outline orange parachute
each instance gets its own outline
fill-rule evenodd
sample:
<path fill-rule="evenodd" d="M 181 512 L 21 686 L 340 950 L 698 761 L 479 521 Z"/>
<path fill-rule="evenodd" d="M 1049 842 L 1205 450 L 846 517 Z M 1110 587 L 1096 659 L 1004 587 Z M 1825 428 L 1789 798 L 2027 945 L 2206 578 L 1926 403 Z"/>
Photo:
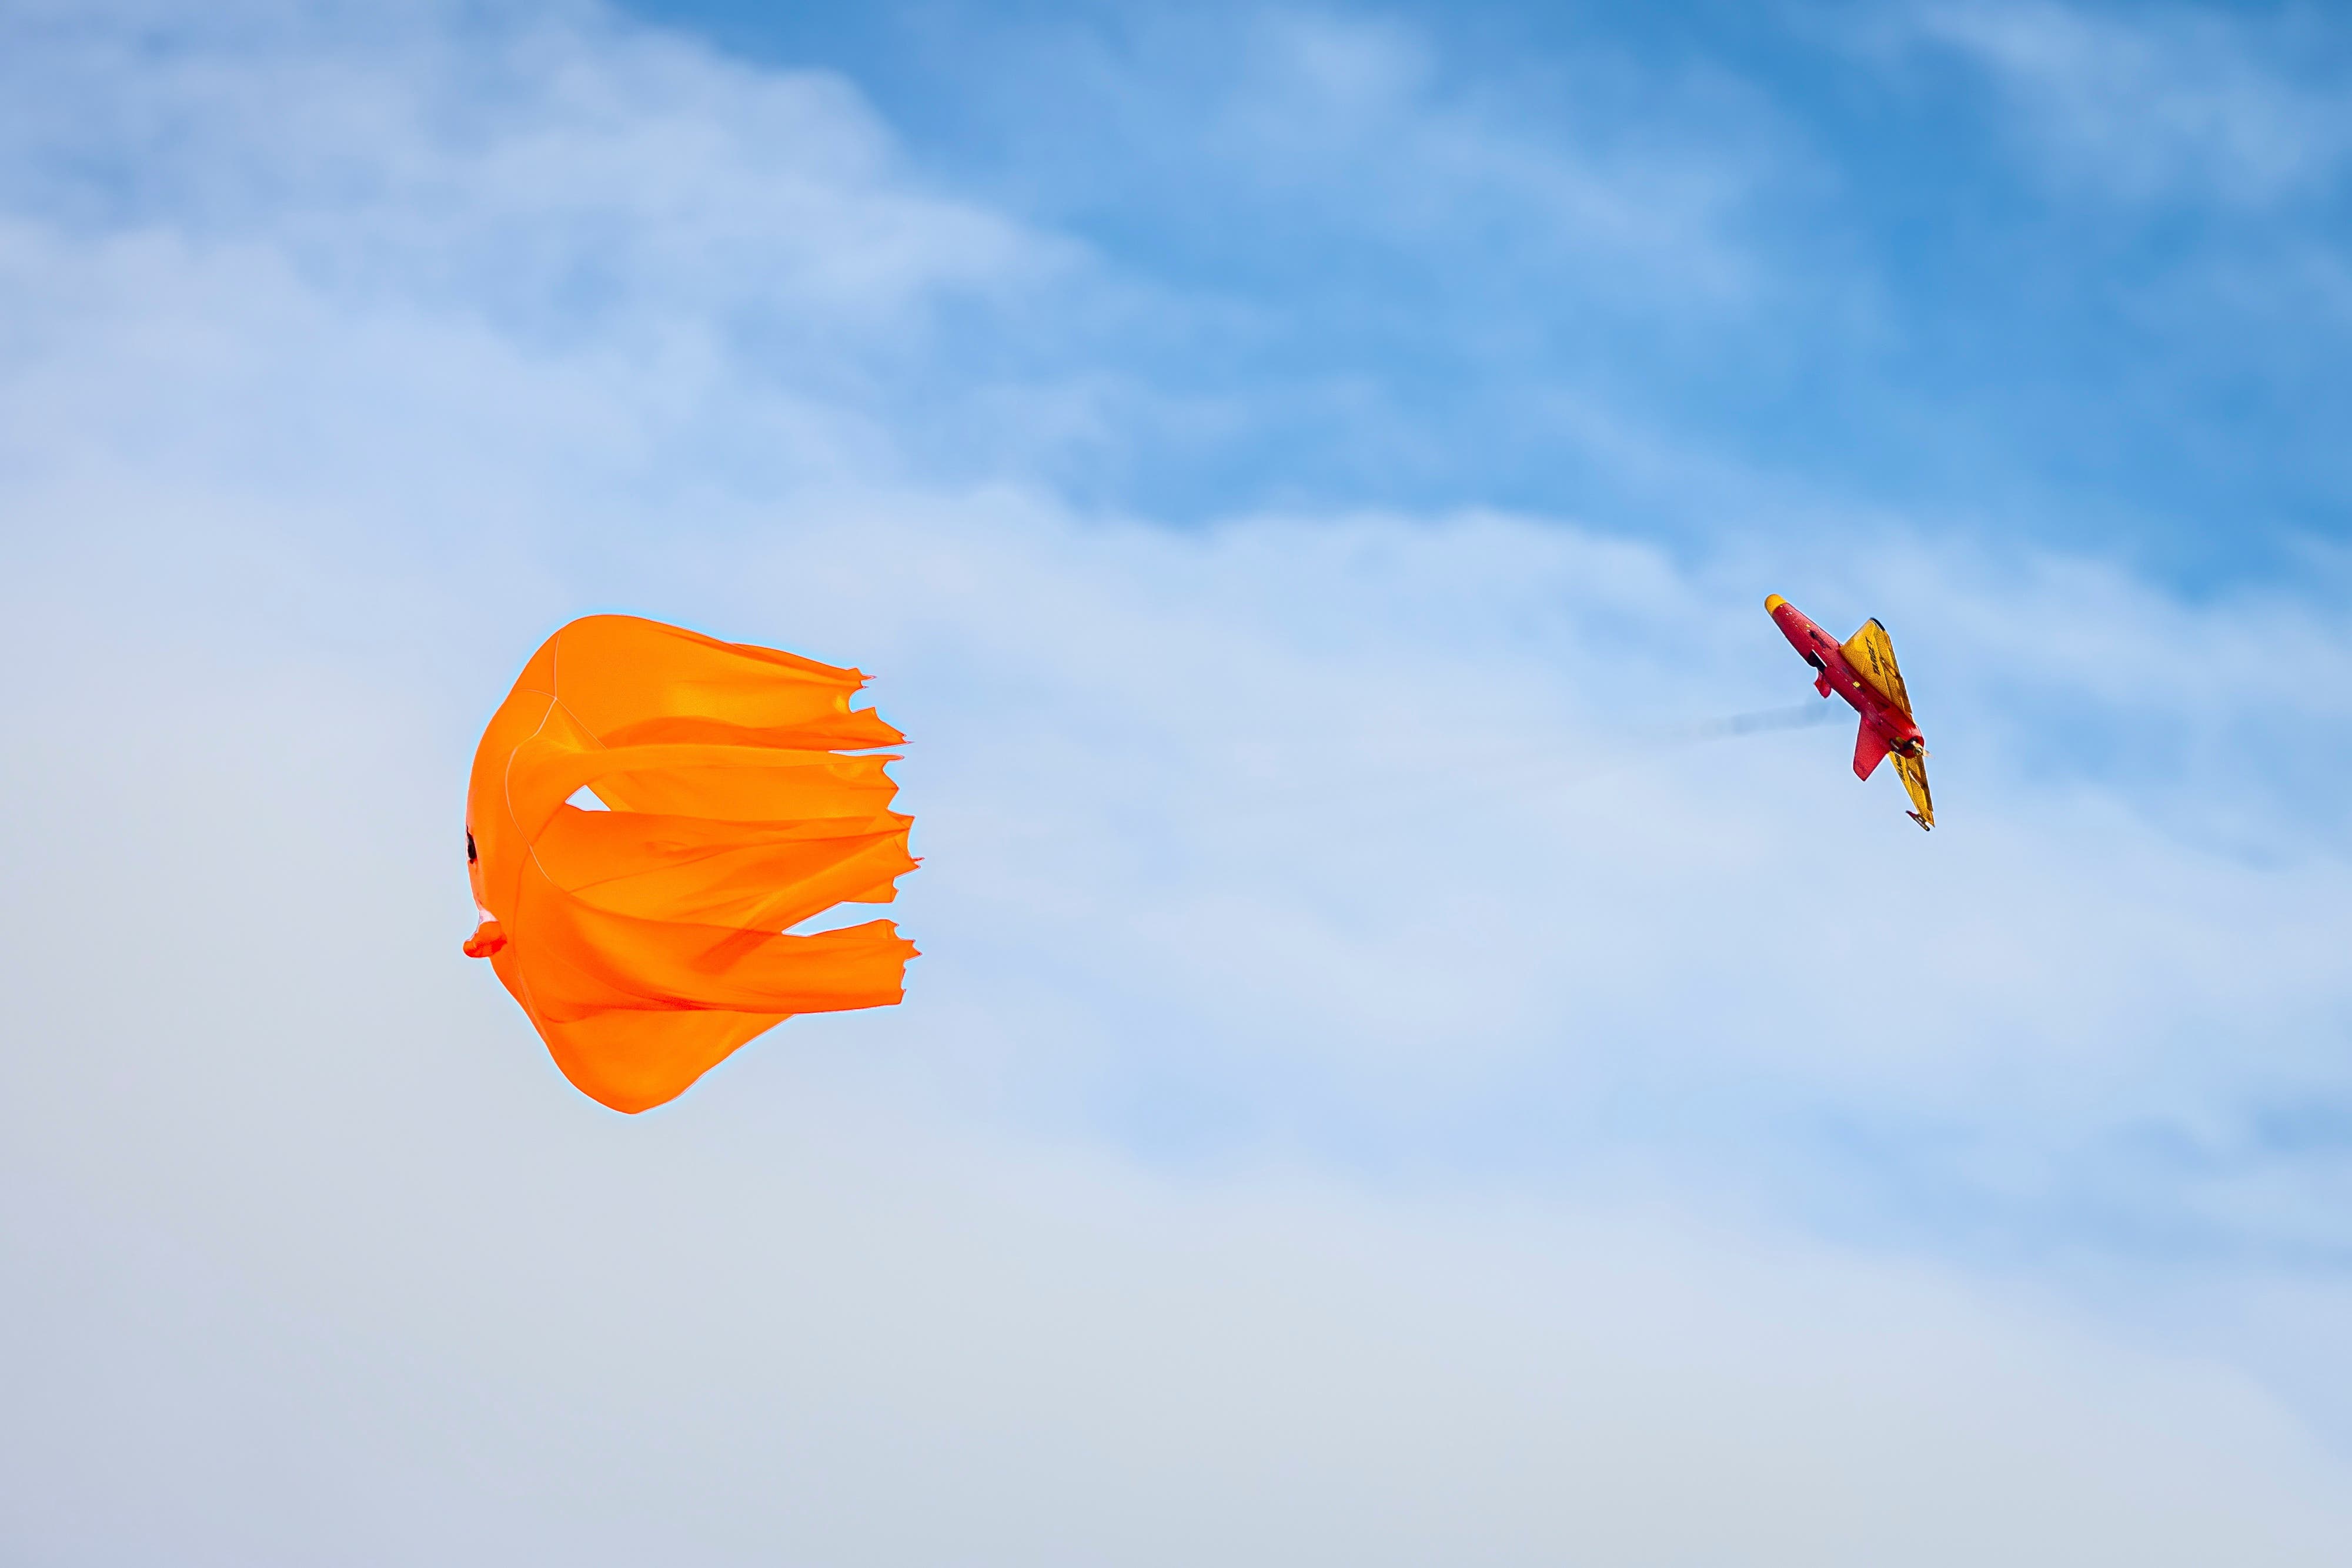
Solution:
<path fill-rule="evenodd" d="M 475 758 L 467 802 L 468 873 L 483 920 L 464 950 L 488 958 L 572 1084 L 607 1106 L 630 1113 L 672 1100 L 740 1045 L 793 1014 L 897 1004 L 912 947 L 887 920 L 798 936 L 784 930 L 842 902 L 885 903 L 896 898 L 895 879 L 916 865 L 907 850 L 911 817 L 889 810 L 897 788 L 884 769 L 891 755 L 843 755 L 904 739 L 871 710 L 848 706 L 865 676 L 779 651 L 723 642 L 651 621 L 609 614 L 573 621 L 539 648 L 488 727 Z M 607 809 L 589 810 L 567 802 L 583 788 Z"/>

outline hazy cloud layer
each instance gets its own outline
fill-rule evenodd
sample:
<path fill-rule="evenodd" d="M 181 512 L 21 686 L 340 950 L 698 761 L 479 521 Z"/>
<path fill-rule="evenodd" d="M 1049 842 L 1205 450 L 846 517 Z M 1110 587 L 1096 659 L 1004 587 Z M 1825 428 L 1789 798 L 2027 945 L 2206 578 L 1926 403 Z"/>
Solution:
<path fill-rule="evenodd" d="M 1073 498 L 1019 451 L 983 480 L 932 461 L 931 418 L 1122 406 L 987 347 L 1066 302 L 1120 379 L 1118 319 L 1151 288 L 1119 255 L 927 175 L 847 80 L 754 68 L 585 9 L 370 20 L 257 9 L 188 33 L 158 14 L 21 16 L 0 169 L 0 650 L 10 668 L 0 912 L 11 1092 L 0 1105 L 0 1225 L 16 1357 L 0 1381 L 0 1541 L 33 1562 L 1285 1561 L 2336 1562 L 2346 1545 L 2352 1107 L 2340 951 L 2351 631 L 2305 582 L 2190 600 L 2116 562 L 1866 517 L 1818 541 L 1722 528 L 1669 549 L 1600 520 L 1460 507 L 1245 512 L 1191 528 Z M 484 968 L 467 963 L 457 805 L 477 727 L 547 630 L 592 609 L 625 609 L 862 665 L 914 745 L 900 769 L 925 861 L 898 914 L 923 947 L 904 1009 L 787 1024 L 663 1113 L 615 1119 L 569 1092 Z M 1705 737 L 1805 695 L 1759 604 L 1776 588 L 1833 625 L 1885 613 L 1928 718 L 1944 830 L 1919 836 L 1886 779 L 1852 781 L 1843 726 Z M 1409 29 L 1271 18 L 1265 46 L 1432 160 L 1459 121 Z"/>
<path fill-rule="evenodd" d="M 2092 183 L 2130 200 L 2186 193 L 2235 206 L 2261 207 L 2282 200 L 2340 195 L 2345 164 L 2352 155 L 2352 110 L 2333 85 L 2341 48 L 2314 16 L 2293 9 L 2256 19 L 2183 6 L 2131 7 L 2106 12 L 2050 4 L 1974 4 L 1924 5 L 1914 14 L 1917 35 L 1975 59 L 2012 98 L 2032 131 L 2022 149 L 2049 174 Z"/>

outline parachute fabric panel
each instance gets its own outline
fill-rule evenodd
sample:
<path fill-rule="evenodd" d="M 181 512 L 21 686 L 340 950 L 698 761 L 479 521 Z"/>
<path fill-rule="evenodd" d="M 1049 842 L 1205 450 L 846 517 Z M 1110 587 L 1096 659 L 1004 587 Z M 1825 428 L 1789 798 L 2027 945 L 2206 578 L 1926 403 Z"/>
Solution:
<path fill-rule="evenodd" d="M 843 755 L 904 739 L 874 713 L 848 707 L 862 674 L 628 616 L 593 616 L 566 625 L 535 653 L 484 732 L 467 798 L 471 883 L 485 918 L 466 950 L 488 958 L 571 1082 L 612 1109 L 633 1113 L 671 1100 L 748 1040 L 793 1014 L 888 1005 L 901 1000 L 904 964 L 916 951 L 887 920 L 802 936 L 783 929 L 843 903 L 888 903 L 906 871 L 910 818 L 891 810 L 890 755 Z M 567 802 L 584 787 L 609 810 L 586 811 Z"/>

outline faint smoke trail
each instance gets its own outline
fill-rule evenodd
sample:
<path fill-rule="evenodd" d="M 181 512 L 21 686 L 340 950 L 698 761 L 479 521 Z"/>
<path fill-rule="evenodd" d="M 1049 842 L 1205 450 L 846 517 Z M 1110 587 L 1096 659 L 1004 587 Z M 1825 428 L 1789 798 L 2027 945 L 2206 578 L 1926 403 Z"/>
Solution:
<path fill-rule="evenodd" d="M 1217 813 L 1223 821 L 1269 820 L 1307 805 L 1358 827 L 1472 796 L 1507 795 L 1579 785 L 1624 771 L 1655 757 L 1691 746 L 1821 726 L 1853 716 L 1843 704 L 1819 701 L 1703 720 L 1622 730 L 1614 737 L 1596 737 L 1592 747 L 1579 754 L 1542 753 L 1497 756 L 1456 753 L 1422 758 L 1420 767 L 1330 775 L 1318 766 L 1291 784 L 1257 787 Z"/>
<path fill-rule="evenodd" d="M 1822 701 L 1790 706 L 1755 711 L 1646 732 L 1638 737 L 1656 745 L 1690 744 L 1809 727 L 1832 722 L 1851 711 L 1839 705 Z"/>

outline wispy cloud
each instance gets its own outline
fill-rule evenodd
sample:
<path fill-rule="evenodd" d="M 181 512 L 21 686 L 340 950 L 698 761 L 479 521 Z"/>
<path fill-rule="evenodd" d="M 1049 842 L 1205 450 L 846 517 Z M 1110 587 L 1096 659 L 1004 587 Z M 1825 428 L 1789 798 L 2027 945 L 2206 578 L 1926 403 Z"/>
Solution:
<path fill-rule="evenodd" d="M 1590 304 L 1671 296 L 1684 310 L 1719 308 L 1757 287 L 1756 261 L 1739 230 L 1779 174 L 1768 145 L 1771 128 L 1759 105 L 1606 58 L 1502 85 L 1473 86 L 1453 78 L 1426 36 L 1403 25 L 1337 13 L 1272 12 L 1212 28 L 1151 27 L 1104 63 L 1104 92 L 1199 93 L 1202 136 L 1187 152 L 1209 153 L 1224 177 L 1265 204 L 1269 219 L 1292 225 L 1307 219 L 1342 242 L 1378 246 L 1418 265 L 1445 254 L 1478 255 L 1489 287 L 1502 267 L 1546 271 L 1554 288 L 1586 296 Z M 1152 57 L 1171 44 L 1195 61 L 1196 79 L 1171 81 L 1148 68 Z M 1744 120 L 1750 140 L 1737 151 L 1708 132 L 1722 120 Z M 1643 99 L 1651 112 L 1638 128 L 1615 113 L 1616 99 Z M 1343 249 L 1328 259 L 1343 274 L 1357 265 Z"/>
<path fill-rule="evenodd" d="M 929 345 L 963 318 L 1018 322 L 1085 273 L 1082 248 L 932 187 L 899 161 L 890 135 L 847 84 L 822 72 L 761 72 L 592 7 L 411 10 L 352 24 L 309 9 L 234 8 L 193 26 L 168 7 L 69 10 L 22 27 L 25 46 L 5 52 L 0 181 L 13 205 L 0 251 L 39 348 L 105 339 L 148 362 L 132 399 L 180 433 L 215 423 L 220 385 L 272 376 L 288 406 L 369 400 L 409 373 L 509 376 L 505 419 L 523 439 L 544 439 L 543 412 L 570 410 L 577 459 L 611 470 L 693 447 L 702 464 L 805 476 L 961 448 L 898 416 L 927 402 L 947 428 L 992 406 L 969 374 L 942 382 Z M 70 432 L 133 414 L 130 408 L 59 403 L 56 388 L 12 426 L 26 462 L 47 466 L 73 450 Z M 257 334 L 303 331 L 322 314 L 367 324 L 346 343 L 354 361 L 255 364 L 244 350 Z M 334 428 L 363 444 L 436 443 L 446 398 L 421 393 L 411 406 Z M 574 371 L 594 363 L 638 389 L 620 424 L 573 394 Z M 362 455 L 315 450 L 309 430 L 247 428 L 236 439 L 330 465 Z M 64 393 L 118 403 L 123 387 L 84 383 Z M 489 355 L 488 343 L 527 342 L 526 359 Z M 69 433 L 62 445 L 28 437 L 34 424 Z M 745 384 L 762 390 L 754 412 L 735 395 Z"/>
<path fill-rule="evenodd" d="M 103 230 L 169 224 L 196 238 L 227 245 L 259 229 L 321 281 L 364 298 L 372 282 L 512 311 L 516 324 L 605 333 L 644 307 L 725 317 L 777 302 L 851 328 L 896 316 L 940 292 L 1009 286 L 1050 271 L 1057 247 L 988 209 L 927 189 L 898 162 L 890 136 L 850 86 L 826 73 L 754 70 L 661 33 L 629 28 L 595 8 L 415 8 L 353 26 L 318 12 L 246 7 L 195 26 L 167 6 L 80 7 L 22 28 L 8 58 L 7 187 L 20 204 Z"/>
<path fill-rule="evenodd" d="M 257 206 L 234 241 L 173 197 L 90 232 L 30 204 L 7 255 L 23 323 L 4 384 L 27 559 L 115 560 L 114 590 L 186 626 L 184 593 L 352 595 L 353 558 L 388 584 L 334 612 L 338 639 L 396 648 L 416 607 L 448 625 L 470 604 L 630 603 L 801 627 L 817 653 L 929 672 L 904 700 L 966 768 L 932 830 L 964 821 L 978 888 L 1023 889 L 1037 943 L 982 943 L 1015 974 L 1049 951 L 1106 1010 L 1081 1034 L 1115 1051 L 1109 1087 L 1225 1075 L 1229 1137 L 1273 1105 L 1284 1135 L 1414 1142 L 1563 1072 L 1559 1113 L 1583 1119 L 1621 1092 L 1746 1124 L 1738 1137 L 1780 1158 L 1816 1113 L 1902 1125 L 1921 1115 L 2059 1166 L 2152 1122 L 2224 1145 L 2282 1105 L 2335 1093 L 2327 902 L 2348 827 L 2326 781 L 2352 742 L 2344 631 L 2290 595 L 2192 606 L 2109 565 L 1898 536 L 1865 556 L 1718 538 L 1695 561 L 1553 519 L 1478 512 L 1254 517 L 1181 536 L 1071 509 L 1037 486 L 940 489 L 900 455 L 910 402 L 854 393 L 910 351 L 900 338 L 823 338 L 839 300 L 782 272 L 761 302 L 809 346 L 784 376 L 755 358 L 677 350 L 734 319 L 733 272 L 649 288 L 605 333 L 499 308 L 508 281 L 487 259 L 518 224 L 575 259 L 597 249 L 572 225 L 376 177 L 352 142 L 354 183 L 382 192 L 346 238 L 442 225 L 447 244 L 381 252 L 370 290 L 310 264 L 320 220 L 304 201 Z M 1643 749 L 1656 724 L 1762 706 L 1784 692 L 1755 601 L 1764 586 L 1889 617 L 1917 660 L 1966 854 L 1916 861 L 1912 905 L 1840 941 L 1902 985 L 1904 1051 L 1887 1056 L 1879 1002 L 1818 980 L 1819 933 L 1773 916 L 1792 877 L 1833 909 L 1880 905 L 1881 831 L 1908 827 L 1811 786 L 1843 770 L 1842 742 L 1798 734 L 1703 757 Z M 598 81 L 650 81 L 620 120 L 677 119 L 678 44 L 593 27 L 569 36 Z M 766 89 L 694 99 L 712 124 L 674 144 L 683 166 L 773 121 Z M 927 207 L 885 159 L 830 173 L 837 209 Z M 580 141 L 554 187 L 601 191 L 623 131 Z M 742 192 L 646 168 L 635 186 L 732 212 Z M 445 132 L 420 126 L 366 152 L 388 169 L 429 162 Z M 978 210 L 920 232 L 950 258 L 967 228 L 1024 233 Z M 256 186 L 280 179 L 263 138 L 216 160 Z M 1661 1012 L 1693 946 L 1707 954 L 1708 986 Z M 857 224 L 774 242 L 857 251 Z M 914 257 L 905 277 L 954 277 L 951 261 Z M 1965 1162 L 1919 1178 L 1968 1192 Z M 2198 1042 L 2232 1040 L 2223 1070 Z M 2295 1230 L 2295 1248 L 2352 1243 Z"/>
<path fill-rule="evenodd" d="M 1722 333 L 1763 320 L 1800 277 L 1776 265 L 1761 235 L 1781 232 L 1801 154 L 1766 104 L 1721 73 L 1653 65 L 1604 47 L 1501 73 L 1467 73 L 1419 21 L 1328 9 L 1108 7 L 1001 21 L 989 12 L 937 12 L 950 44 L 918 27 L 905 52 L 930 61 L 898 89 L 906 100 L 954 106 L 925 144 L 930 155 L 1039 223 L 1081 237 L 1111 264 L 1107 288 L 1068 298 L 1025 343 L 1022 369 L 1084 394 L 1076 449 L 1056 478 L 1097 498 L 1150 490 L 1158 507 L 1194 520 L 1242 505 L 1436 494 L 1477 473 L 1480 499 L 1510 497 L 1561 469 L 1616 472 L 1620 452 L 1561 406 L 1607 406 L 1620 429 L 1672 424 L 1635 383 L 1719 357 Z"/>
<path fill-rule="evenodd" d="M 0 246 L 0 636 L 8 726 L 0 958 L 13 1077 L 0 1116 L 9 1332 L 48 1349 L 12 1383 L 0 1531 L 45 1552 L 151 1557 L 194 1540 L 249 1561 L 314 1561 L 363 1533 L 390 1559 L 792 1555 L 1040 1561 L 1683 1555 L 1824 1563 L 2030 1558 L 2328 1563 L 2342 1546 L 2347 1180 L 2343 808 L 2326 784 L 2352 745 L 2352 632 L 2305 591 L 2187 599 L 2113 563 L 1883 517 L 1811 543 L 1728 526 L 1673 549 L 1595 520 L 1465 506 L 1249 511 L 1194 528 L 1072 501 L 1023 448 L 981 483 L 940 477 L 923 426 L 1024 377 L 960 312 L 1116 309 L 1119 257 L 920 171 L 840 78 L 757 69 L 591 11 L 410 16 L 360 37 L 306 13 L 243 12 L 239 36 L 53 17 L 14 78 Z M 557 621 L 625 608 L 863 665 L 914 744 L 901 771 L 927 862 L 898 912 L 926 948 L 903 1009 L 786 1026 L 667 1113 L 624 1126 L 563 1092 L 521 1021 L 455 951 L 468 922 L 454 815 L 473 731 L 525 652 Z M 1772 588 L 1833 623 L 1885 616 L 1924 705 L 1946 827 L 1924 839 L 1825 727 L 1671 746 L 1674 729 L 1803 695 L 1759 608 Z M 1318 108 L 1302 132 L 1444 164 L 1454 89 L 1392 28 L 1276 19 L 1268 59 Z M 159 1477 L 144 1512 L 115 1508 L 126 1468 Z M 1085 365 L 1130 374 L 1115 331 Z"/>
<path fill-rule="evenodd" d="M 2309 16 L 2251 18 L 2210 9 L 2171 6 L 2115 10 L 2041 3 L 1970 2 L 1921 6 L 1911 15 L 1917 37 L 1958 53 L 1982 68 L 2011 99 L 2026 121 L 2025 149 L 2052 176 L 2137 200 L 2184 194 L 2246 208 L 2338 190 L 2352 152 L 2352 112 L 2335 86 L 2325 40 L 2313 37 Z"/>

